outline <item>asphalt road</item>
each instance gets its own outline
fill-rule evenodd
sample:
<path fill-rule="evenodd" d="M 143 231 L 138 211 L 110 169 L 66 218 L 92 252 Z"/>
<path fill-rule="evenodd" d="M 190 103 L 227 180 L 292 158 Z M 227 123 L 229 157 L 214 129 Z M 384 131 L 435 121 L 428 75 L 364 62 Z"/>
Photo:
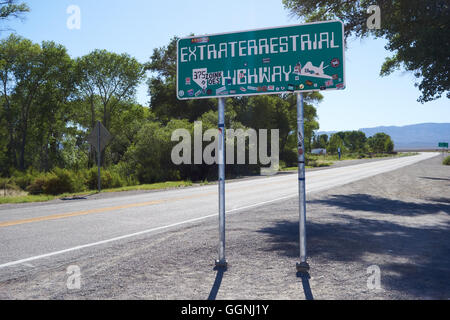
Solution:
<path fill-rule="evenodd" d="M 211 224 L 217 217 L 217 186 L 198 187 L 149 193 L 130 196 L 126 195 L 104 199 L 67 201 L 58 203 L 44 204 L 10 205 L 0 207 L 0 281 L 8 283 L 23 276 L 45 272 L 46 268 L 57 268 L 79 259 L 86 259 L 106 251 L 112 260 L 107 263 L 112 263 L 120 257 L 114 256 L 118 245 L 122 248 L 129 246 L 128 253 L 143 244 L 152 236 L 152 243 L 164 242 L 173 232 L 190 230 L 203 223 Z M 290 202 L 297 196 L 297 177 L 294 173 L 272 177 L 234 182 L 227 184 L 227 215 L 230 216 L 251 210 L 256 211 Z M 433 153 L 425 153 L 417 156 L 392 159 L 324 170 L 307 173 L 307 194 L 316 194 L 357 181 L 400 169 L 437 156 Z M 212 261 L 215 257 L 206 251 L 203 260 Z M 188 243 L 179 244 L 179 248 L 186 247 L 187 255 L 192 249 Z M 164 298 L 168 295 L 156 296 L 152 298 Z"/>

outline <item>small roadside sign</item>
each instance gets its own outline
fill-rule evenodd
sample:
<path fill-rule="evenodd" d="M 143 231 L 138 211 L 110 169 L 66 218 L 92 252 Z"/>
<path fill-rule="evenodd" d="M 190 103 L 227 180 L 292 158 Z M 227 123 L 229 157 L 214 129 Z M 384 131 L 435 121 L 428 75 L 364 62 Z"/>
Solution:
<path fill-rule="evenodd" d="M 107 130 L 100 121 L 98 121 L 90 135 L 87 137 L 87 141 L 95 148 L 97 152 L 98 180 L 98 191 L 101 192 L 101 154 L 108 144 L 112 138 L 111 134 Z"/>
<path fill-rule="evenodd" d="M 438 146 L 440 147 L 438 148 L 447 148 L 448 149 L 449 144 L 445 142 L 440 142 Z"/>
<path fill-rule="evenodd" d="M 100 121 L 98 121 L 90 135 L 87 137 L 87 141 L 99 152 L 102 152 L 105 148 L 112 138 L 111 134 L 108 131 L 103 125 Z"/>

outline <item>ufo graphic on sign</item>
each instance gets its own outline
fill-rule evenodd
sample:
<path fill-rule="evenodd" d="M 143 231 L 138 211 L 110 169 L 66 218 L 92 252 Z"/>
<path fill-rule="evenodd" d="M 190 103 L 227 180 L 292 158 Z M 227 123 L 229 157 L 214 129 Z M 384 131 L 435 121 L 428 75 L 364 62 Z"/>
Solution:
<path fill-rule="evenodd" d="M 300 63 L 296 66 L 293 73 L 301 76 L 305 76 L 318 78 L 327 79 L 332 79 L 332 76 L 326 75 L 324 71 L 328 66 L 324 67 L 324 62 L 321 63 L 319 67 L 314 66 L 311 62 L 307 62 L 302 69 Z"/>

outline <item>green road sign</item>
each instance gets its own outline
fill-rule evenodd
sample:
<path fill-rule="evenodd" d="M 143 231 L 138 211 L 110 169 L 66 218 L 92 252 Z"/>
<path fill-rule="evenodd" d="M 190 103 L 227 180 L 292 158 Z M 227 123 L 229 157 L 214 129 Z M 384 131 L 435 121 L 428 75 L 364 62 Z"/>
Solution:
<path fill-rule="evenodd" d="M 442 148 L 448 148 L 448 145 L 450 144 L 442 142 L 440 144 L 439 142 L 439 147 Z"/>
<path fill-rule="evenodd" d="M 341 21 L 329 21 L 315 23 L 274 28 L 185 38 L 178 41 L 177 74 L 177 93 L 178 99 L 191 99 L 240 96 L 260 94 L 278 94 L 288 92 L 304 92 L 324 90 L 345 89 L 344 27 Z"/>

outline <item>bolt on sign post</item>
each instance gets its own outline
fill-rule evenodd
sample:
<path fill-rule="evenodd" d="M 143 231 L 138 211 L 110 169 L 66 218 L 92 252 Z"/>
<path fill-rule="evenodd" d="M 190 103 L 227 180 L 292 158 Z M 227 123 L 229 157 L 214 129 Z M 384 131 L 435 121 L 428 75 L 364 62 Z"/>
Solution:
<path fill-rule="evenodd" d="M 306 242 L 305 159 L 303 102 L 303 92 L 345 89 L 344 25 L 339 21 L 327 21 L 298 25 L 192 37 L 180 39 L 177 45 L 177 97 L 181 100 L 190 99 L 219 98 L 219 218 L 220 238 L 218 266 L 226 266 L 225 251 L 225 160 L 224 139 L 225 129 L 224 120 L 225 98 L 266 94 L 282 94 L 293 93 L 297 95 L 298 122 L 299 184 L 300 214 L 300 263 L 296 264 L 299 271 L 307 271 Z"/>

